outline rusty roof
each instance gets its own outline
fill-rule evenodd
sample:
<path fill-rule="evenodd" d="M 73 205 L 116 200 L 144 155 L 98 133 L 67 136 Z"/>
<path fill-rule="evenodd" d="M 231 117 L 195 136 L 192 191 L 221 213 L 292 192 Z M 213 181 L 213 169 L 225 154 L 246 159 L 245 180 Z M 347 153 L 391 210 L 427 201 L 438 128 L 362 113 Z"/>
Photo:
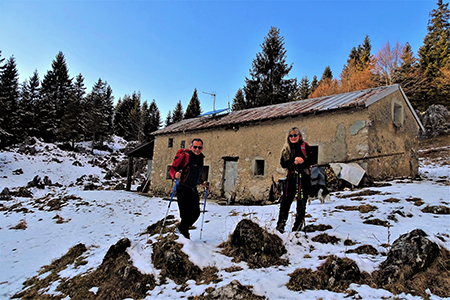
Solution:
<path fill-rule="evenodd" d="M 206 116 L 183 120 L 154 132 L 151 134 L 156 135 L 197 130 L 202 130 L 217 127 L 237 125 L 274 119 L 297 116 L 303 114 L 308 114 L 335 110 L 354 107 L 366 107 L 392 93 L 398 90 L 400 90 L 408 105 L 419 123 L 419 126 L 423 127 L 399 85 L 392 85 L 346 93 L 296 101 L 242 110 L 233 111 L 228 114 L 212 116 Z"/>

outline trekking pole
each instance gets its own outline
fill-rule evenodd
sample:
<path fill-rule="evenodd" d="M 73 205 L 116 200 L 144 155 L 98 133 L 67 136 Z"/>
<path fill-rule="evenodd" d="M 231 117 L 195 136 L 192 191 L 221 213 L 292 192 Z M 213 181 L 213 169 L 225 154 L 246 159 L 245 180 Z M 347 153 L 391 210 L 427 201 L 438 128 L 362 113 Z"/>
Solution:
<path fill-rule="evenodd" d="M 202 234 L 204 219 L 205 210 L 206 206 L 207 194 L 208 194 L 208 190 L 206 187 L 205 193 L 205 197 L 203 209 L 202 221 L 201 226 L 200 239 L 202 238 Z M 207 184 L 208 186 L 208 183 Z"/>
<path fill-rule="evenodd" d="M 165 213 L 165 217 L 163 223 L 161 227 L 160 236 L 162 236 L 162 231 L 163 231 L 166 220 L 170 207 L 171 203 L 173 199 L 174 194 L 176 189 L 177 184 L 179 179 L 176 179 L 175 185 L 170 199 L 166 214 Z"/>

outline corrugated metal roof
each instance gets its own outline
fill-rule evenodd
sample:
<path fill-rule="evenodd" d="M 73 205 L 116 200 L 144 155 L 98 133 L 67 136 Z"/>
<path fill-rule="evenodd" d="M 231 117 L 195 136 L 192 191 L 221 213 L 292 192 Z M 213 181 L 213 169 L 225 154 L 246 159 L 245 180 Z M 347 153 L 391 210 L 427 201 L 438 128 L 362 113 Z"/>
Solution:
<path fill-rule="evenodd" d="M 400 89 L 400 85 L 391 85 L 382 87 L 334 95 L 279 104 L 242 110 L 236 111 L 232 111 L 231 113 L 215 117 L 207 116 L 184 120 L 163 128 L 152 133 L 153 135 L 157 135 L 196 130 L 202 130 L 217 127 L 234 125 L 295 116 L 305 114 L 321 112 L 353 107 L 363 106 L 367 107 L 371 104 Z M 405 96 L 405 101 L 409 103 Z"/>

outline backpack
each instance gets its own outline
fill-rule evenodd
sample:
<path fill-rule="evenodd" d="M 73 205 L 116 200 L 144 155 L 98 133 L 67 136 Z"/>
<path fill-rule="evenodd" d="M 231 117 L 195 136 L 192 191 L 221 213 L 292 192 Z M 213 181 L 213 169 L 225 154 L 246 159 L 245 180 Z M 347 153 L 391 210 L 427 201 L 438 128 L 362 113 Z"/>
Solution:
<path fill-rule="evenodd" d="M 175 174 L 176 172 L 184 169 L 185 167 L 189 162 L 189 149 L 184 148 L 180 148 L 177 152 L 174 158 L 170 169 L 169 172 L 173 180 L 175 178 Z M 185 154 L 184 156 L 182 155 Z"/>

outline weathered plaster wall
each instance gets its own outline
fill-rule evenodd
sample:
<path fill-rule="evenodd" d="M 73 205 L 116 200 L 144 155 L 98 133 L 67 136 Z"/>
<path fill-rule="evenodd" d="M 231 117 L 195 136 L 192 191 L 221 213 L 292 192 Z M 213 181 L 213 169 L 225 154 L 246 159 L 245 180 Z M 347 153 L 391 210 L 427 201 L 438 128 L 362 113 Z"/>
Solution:
<path fill-rule="evenodd" d="M 223 189 L 224 161 L 223 156 L 238 157 L 238 175 L 236 183 L 236 201 L 243 203 L 256 202 L 268 199 L 272 175 L 276 181 L 285 176 L 285 172 L 279 164 L 281 150 L 286 138 L 287 130 L 293 126 L 299 127 L 303 134 L 305 140 L 311 145 L 319 147 L 318 163 L 331 162 L 364 156 L 368 150 L 368 118 L 367 109 L 358 109 L 281 119 L 263 122 L 232 129 L 218 128 L 207 131 L 189 132 L 158 136 L 155 142 L 151 191 L 156 194 L 163 193 L 167 194 L 171 192 L 172 185 L 171 180 L 166 179 L 166 171 L 179 147 L 182 140 L 186 140 L 186 147 L 188 147 L 189 141 L 195 137 L 203 138 L 204 143 L 205 165 L 209 167 L 209 181 L 212 187 L 210 193 L 216 197 L 221 197 Z M 263 176 L 254 176 L 254 159 L 265 159 L 265 168 Z M 173 148 L 168 148 L 168 137 L 174 138 Z"/>
<path fill-rule="evenodd" d="M 369 156 L 382 155 L 388 155 L 376 159 L 367 160 L 367 172 L 373 178 L 379 180 L 397 177 L 415 177 L 418 173 L 418 147 L 419 127 L 414 117 L 403 98 L 399 90 L 398 91 L 369 106 L 369 112 L 371 123 L 369 130 L 369 137 Z M 394 123 L 394 104 L 402 107 L 403 116 L 401 123 Z M 404 153 L 401 155 L 389 155 L 394 153 Z"/>

